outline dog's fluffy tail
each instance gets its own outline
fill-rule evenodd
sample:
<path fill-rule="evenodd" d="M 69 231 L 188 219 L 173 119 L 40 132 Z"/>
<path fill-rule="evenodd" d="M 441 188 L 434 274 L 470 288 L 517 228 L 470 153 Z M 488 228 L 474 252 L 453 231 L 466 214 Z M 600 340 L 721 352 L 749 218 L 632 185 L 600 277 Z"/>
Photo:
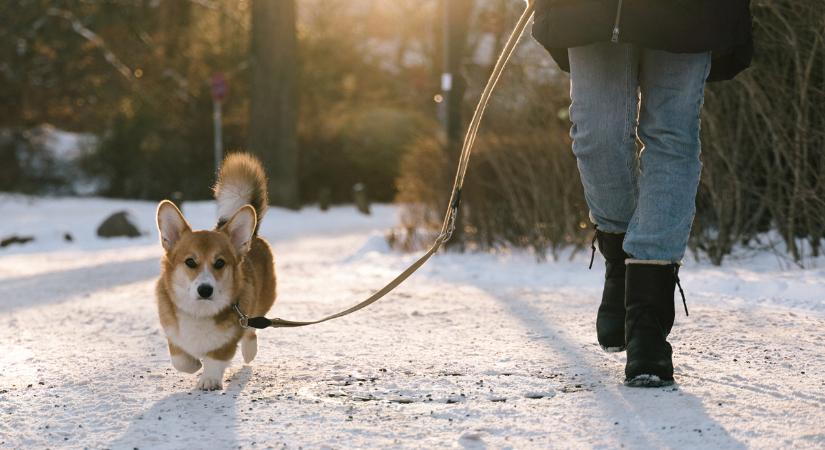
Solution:
<path fill-rule="evenodd" d="M 218 227 L 226 223 L 238 209 L 247 204 L 251 205 L 255 210 L 257 218 L 257 225 L 253 233 L 257 234 L 259 226 L 268 206 L 267 179 L 260 161 L 255 157 L 246 153 L 232 153 L 224 159 L 214 189 L 214 195 L 218 205 Z"/>

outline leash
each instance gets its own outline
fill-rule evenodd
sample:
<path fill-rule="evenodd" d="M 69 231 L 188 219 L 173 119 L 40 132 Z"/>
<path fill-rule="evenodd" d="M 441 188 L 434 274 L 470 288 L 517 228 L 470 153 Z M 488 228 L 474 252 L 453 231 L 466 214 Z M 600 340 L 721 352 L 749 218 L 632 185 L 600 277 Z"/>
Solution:
<path fill-rule="evenodd" d="M 477 136 L 481 121 L 493 91 L 517 45 L 534 11 L 536 0 L 527 0 L 527 4 L 498 58 L 476 107 L 464 139 L 448 207 L 438 236 L 428 251 L 386 285 L 361 302 L 343 311 L 312 321 L 294 321 L 278 318 L 248 317 L 241 309 L 237 302 L 231 305 L 238 316 L 241 327 L 261 329 L 268 328 L 288 328 L 301 327 L 320 323 L 351 314 L 374 303 L 396 288 L 428 261 L 453 235 L 461 199 L 461 193 L 473 146 Z"/>

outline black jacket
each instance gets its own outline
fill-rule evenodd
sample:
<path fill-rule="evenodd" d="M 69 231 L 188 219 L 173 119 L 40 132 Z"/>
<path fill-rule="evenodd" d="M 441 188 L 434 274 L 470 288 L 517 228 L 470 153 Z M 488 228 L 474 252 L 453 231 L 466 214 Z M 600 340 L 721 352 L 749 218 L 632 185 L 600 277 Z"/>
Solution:
<path fill-rule="evenodd" d="M 606 41 L 631 43 L 641 47 L 678 53 L 695 53 L 712 50 L 712 65 L 708 81 L 730 79 L 750 65 L 753 52 L 751 14 L 749 8 L 750 0 L 537 0 L 533 32 L 534 38 L 546 48 L 564 71 L 569 71 L 568 48 Z"/>

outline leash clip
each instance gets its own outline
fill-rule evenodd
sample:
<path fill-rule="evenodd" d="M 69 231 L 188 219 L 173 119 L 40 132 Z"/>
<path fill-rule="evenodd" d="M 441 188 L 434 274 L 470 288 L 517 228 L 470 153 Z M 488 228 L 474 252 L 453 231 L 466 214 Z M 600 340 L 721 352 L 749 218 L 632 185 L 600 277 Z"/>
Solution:
<path fill-rule="evenodd" d="M 245 315 L 240 309 L 239 304 L 236 303 L 232 305 L 232 306 L 236 313 L 238 314 L 239 318 L 239 324 L 242 328 L 247 329 L 249 328 L 248 320 L 249 320 L 248 316 Z"/>

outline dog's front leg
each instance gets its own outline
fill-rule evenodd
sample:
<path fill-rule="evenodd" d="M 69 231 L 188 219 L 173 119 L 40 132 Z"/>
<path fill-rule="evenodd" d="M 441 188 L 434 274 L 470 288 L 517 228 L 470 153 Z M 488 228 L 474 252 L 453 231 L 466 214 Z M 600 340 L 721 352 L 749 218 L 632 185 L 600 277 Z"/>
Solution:
<path fill-rule="evenodd" d="M 234 341 L 220 349 L 208 353 L 203 360 L 204 369 L 200 376 L 197 386 L 198 389 L 205 390 L 217 390 L 222 388 L 222 382 L 224 371 L 229 365 L 237 347 L 237 341 Z"/>
<path fill-rule="evenodd" d="M 225 369 L 229 366 L 229 361 L 219 360 L 208 357 L 203 359 L 204 369 L 200 376 L 199 380 L 197 384 L 197 388 L 203 390 L 217 390 L 222 388 L 222 380 Z"/>
<path fill-rule="evenodd" d="M 241 341 L 241 349 L 243 357 L 245 363 L 249 363 L 253 360 L 257 353 L 257 339 L 256 334 L 254 330 L 247 330 L 244 334 Z"/>
<path fill-rule="evenodd" d="M 187 373 L 195 373 L 201 366 L 201 362 L 196 358 L 192 356 L 185 351 L 168 340 L 168 344 L 172 365 L 176 370 Z"/>

